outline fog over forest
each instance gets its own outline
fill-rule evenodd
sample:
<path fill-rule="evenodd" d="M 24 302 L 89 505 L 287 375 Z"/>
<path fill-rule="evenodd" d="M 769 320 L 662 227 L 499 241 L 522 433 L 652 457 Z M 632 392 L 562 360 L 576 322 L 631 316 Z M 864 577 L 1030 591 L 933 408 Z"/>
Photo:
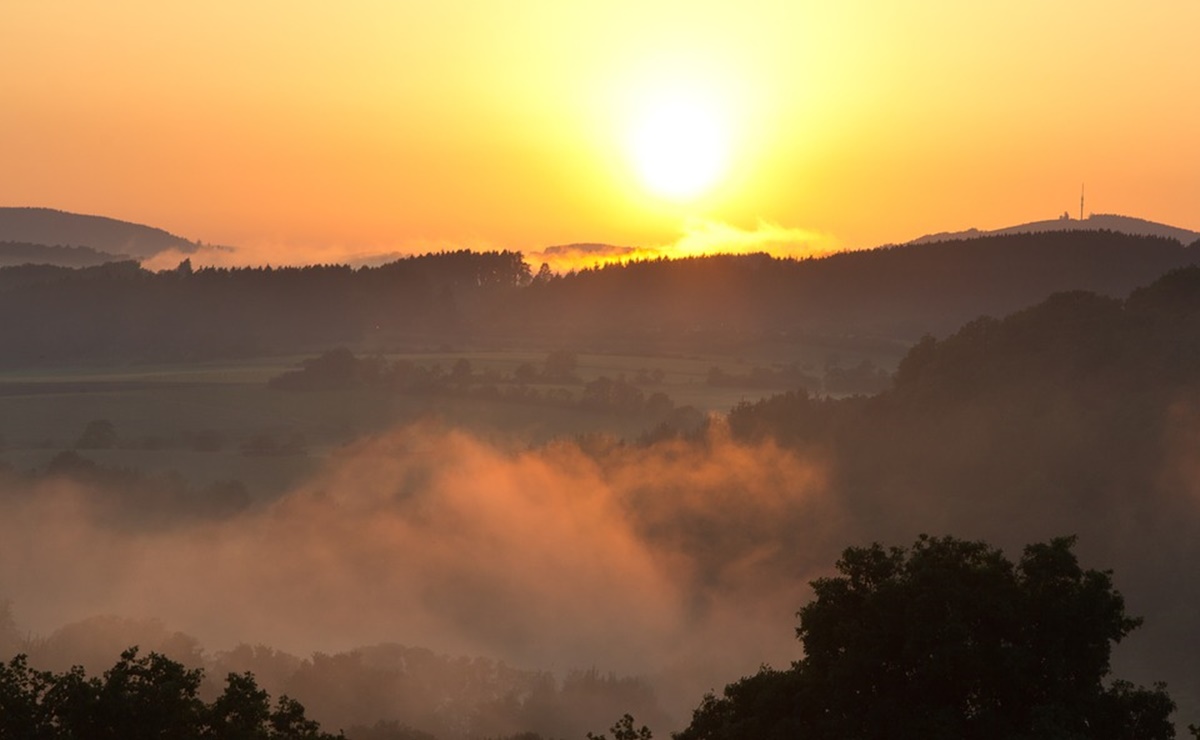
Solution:
<path fill-rule="evenodd" d="M 217 521 L 183 522 L 147 531 L 131 528 L 104 511 L 102 493 L 55 480 L 7 495 L 3 505 L 3 577 L 18 621 L 42 635 L 67 622 L 103 613 L 161 620 L 213 649 L 258 642 L 303 655 L 316 650 L 335 652 L 378 642 L 398 641 L 452 653 L 502 658 L 516 666 L 601 669 L 641 675 L 662 674 L 686 705 L 727 678 L 754 670 L 761 662 L 786 662 L 798 652 L 790 631 L 794 611 L 806 596 L 805 582 L 832 563 L 840 517 L 824 486 L 821 464 L 770 445 L 739 445 L 718 432 L 699 449 L 678 441 L 651 448 L 616 448 L 595 460 L 569 441 L 527 451 L 502 450 L 458 430 L 419 426 L 402 428 L 345 450 L 318 475 L 265 508 Z"/>
<path fill-rule="evenodd" d="M 40 439 L 72 405 L 109 403 L 120 430 L 160 418 L 229 419 L 227 434 L 258 432 L 230 409 L 198 408 L 200 382 L 157 389 L 153 407 L 125 375 L 108 387 L 94 375 L 115 351 L 183 361 L 145 332 L 118 346 L 95 341 L 78 351 L 90 376 L 17 356 L 0 399 L 10 411 L 47 408 L 34 431 L 5 426 L 0 485 L 0 648 L 57 671 L 78 663 L 99 673 L 132 643 L 205 667 L 216 680 L 227 670 L 252 670 L 270 691 L 295 696 L 331 731 L 393 722 L 446 739 L 540 733 L 548 739 L 602 730 L 628 710 L 664 737 L 683 727 L 702 697 L 768 664 L 782 669 L 801 657 L 796 614 L 848 545 L 904 545 L 921 533 L 985 540 L 1015 554 L 1026 544 L 1075 533 L 1084 566 L 1111 570 L 1131 614 L 1147 620 L 1116 652 L 1117 674 L 1143 684 L 1166 679 L 1182 724 L 1200 721 L 1200 673 L 1179 655 L 1200 626 L 1192 564 L 1200 531 L 1200 387 L 1200 268 L 1185 267 L 1120 291 L 1071 284 L 1013 311 L 967 321 L 935 338 L 849 334 L 839 321 L 798 334 L 747 330 L 769 299 L 723 321 L 721 305 L 768 293 L 781 301 L 791 283 L 831 266 L 754 258 L 620 266 L 570 276 L 479 285 L 454 276 L 420 277 L 434 259 L 393 267 L 435 303 L 455 285 L 453 322 L 428 305 L 417 323 L 395 322 L 391 355 L 375 336 L 323 356 L 350 362 L 348 374 L 312 383 L 297 374 L 329 365 L 294 346 L 301 371 L 205 387 L 299 428 L 311 404 L 324 403 L 298 466 L 277 489 L 234 491 L 226 501 L 186 476 L 288 462 L 280 453 L 212 452 L 196 470 L 154 477 L 116 467 L 177 452 L 167 441 L 101 449 L 70 442 L 79 425 Z M 738 276 L 688 331 L 662 319 L 664 351 L 636 360 L 668 367 L 609 378 L 602 366 L 630 345 L 599 318 L 576 340 L 594 365 L 553 376 L 526 361 L 558 345 L 554 309 L 580 310 L 590 290 L 600 306 L 660 285 L 693 301 L 724 269 Z M 92 275 L 83 302 L 135 284 L 130 305 L 170 304 L 169 281 L 201 306 L 213 285 L 237 295 L 237 281 L 267 286 L 271 273 L 143 274 L 128 266 Z M 642 398 L 642 390 L 713 401 L 707 412 L 666 399 L 658 405 L 705 421 L 674 428 L 645 409 L 587 402 L 602 379 Z M 0 272 L 4 301 L 64 293 L 85 271 L 32 275 Z M 825 357 L 825 383 L 846 363 L 893 373 L 883 392 L 830 392 L 810 358 Z M 1154 265 L 1192 260 L 1179 243 L 1101 235 L 1095 243 L 1130 260 L 1145 246 Z M 507 349 L 513 321 L 536 312 L 552 344 Z M 896 248 L 838 263 L 863 266 L 871 284 L 907 253 Z M 907 305 L 904 332 L 925 313 L 898 289 L 870 293 L 872 305 Z M 363 316 L 358 306 L 327 308 L 330 337 Z M 338 415 L 357 402 L 378 408 L 373 424 L 352 428 Z M 1087 249 L 1087 236 L 1046 235 L 1059 255 Z M 803 389 L 754 388 L 754 378 L 811 378 Z M 1035 245 L 1007 237 L 974 247 L 980 255 L 1015 244 L 1029 260 Z M 528 421 L 553 416 L 577 426 L 532 436 Z M 419 366 L 433 385 L 401 386 L 397 369 Z M 948 289 L 942 298 L 970 313 L 972 296 Z M 395 399 L 434 404 L 390 417 Z M 413 352 L 430 335 L 457 346 Z M 914 252 L 924 265 L 948 248 L 934 245 Z M 1001 306 L 1020 294 L 998 291 L 985 299 Z M 332 268 L 305 279 L 350 280 Z M 22 351 L 36 352 L 40 341 L 27 332 Z M 455 353 L 476 359 L 441 367 Z M 702 355 L 714 335 L 729 341 Z"/>

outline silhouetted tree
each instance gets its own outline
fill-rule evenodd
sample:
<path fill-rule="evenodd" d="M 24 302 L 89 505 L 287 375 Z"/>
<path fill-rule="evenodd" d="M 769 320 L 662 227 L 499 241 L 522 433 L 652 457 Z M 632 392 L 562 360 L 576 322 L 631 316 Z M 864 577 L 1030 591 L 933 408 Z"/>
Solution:
<path fill-rule="evenodd" d="M 789 671 L 766 670 L 727 687 L 722 698 L 707 696 L 677 740 L 824 738 L 981 738 L 1003 740 L 1022 738 L 1172 738 L 1175 732 L 1168 718 L 1175 706 L 1161 684 L 1147 690 L 1119 680 L 1106 686 L 1111 648 L 1141 622 L 1128 616 L 1108 572 L 1081 569 L 1073 552 L 1074 537 L 1028 546 L 1018 564 L 984 543 L 922 536 L 911 548 L 848 548 L 836 565 L 841 575 L 814 580 L 815 599 L 800 610 L 798 634 L 806 653 Z"/>
<path fill-rule="evenodd" d="M 461 385 L 469 383 L 472 377 L 473 371 L 471 362 L 465 358 L 460 358 L 452 365 L 450 376 L 452 382 Z"/>
<path fill-rule="evenodd" d="M 514 380 L 519 383 L 525 384 L 535 382 L 538 377 L 538 371 L 532 363 L 526 362 L 519 365 L 514 371 Z"/>
<path fill-rule="evenodd" d="M 181 740 L 322 740 L 334 738 L 305 716 L 304 706 L 283 695 L 272 710 L 267 692 L 259 690 L 252 674 L 229 674 L 224 692 L 209 705 L 198 697 L 204 671 L 188 668 L 155 652 L 139 658 L 136 647 L 123 651 L 118 662 L 100 678 L 88 678 L 78 665 L 62 675 L 30 668 L 23 654 L 0 666 L 0 740 L 133 740 L 170 738 Z"/>
<path fill-rule="evenodd" d="M 634 718 L 629 714 L 625 714 L 609 730 L 613 735 L 613 740 L 652 740 L 653 736 L 649 728 L 644 725 L 638 729 L 634 729 Z M 605 734 L 596 735 L 588 731 L 587 736 L 588 740 L 608 740 Z"/>
<path fill-rule="evenodd" d="M 644 405 L 644 395 L 642 391 L 622 378 L 614 380 L 604 375 L 586 383 L 579 404 L 585 408 L 631 413 L 640 412 Z"/>
<path fill-rule="evenodd" d="M 557 350 L 548 354 L 544 361 L 544 367 L 543 374 L 545 379 L 552 382 L 572 382 L 577 380 L 576 372 L 578 361 L 575 353 L 564 350 Z"/>
<path fill-rule="evenodd" d="M 106 419 L 99 419 L 88 422 L 80 436 L 76 441 L 74 446 L 78 449 L 110 449 L 116 445 L 117 435 L 114 424 Z"/>
<path fill-rule="evenodd" d="M 362 363 L 349 349 L 342 347 L 327 352 L 314 358 L 307 359 L 302 362 L 302 369 L 286 372 L 269 380 L 269 387 L 290 390 L 321 390 L 347 388 L 360 384 L 362 377 Z"/>

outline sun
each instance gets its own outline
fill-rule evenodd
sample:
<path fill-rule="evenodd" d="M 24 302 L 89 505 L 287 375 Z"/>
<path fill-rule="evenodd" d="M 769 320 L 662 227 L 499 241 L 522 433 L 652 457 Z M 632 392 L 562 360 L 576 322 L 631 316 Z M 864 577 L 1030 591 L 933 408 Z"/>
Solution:
<path fill-rule="evenodd" d="M 716 107 L 698 98 L 679 95 L 658 97 L 643 108 L 634 123 L 630 138 L 631 158 L 641 180 L 646 188 L 660 197 L 678 201 L 693 200 L 707 193 L 719 182 L 727 167 L 729 143 L 727 130 Z"/>

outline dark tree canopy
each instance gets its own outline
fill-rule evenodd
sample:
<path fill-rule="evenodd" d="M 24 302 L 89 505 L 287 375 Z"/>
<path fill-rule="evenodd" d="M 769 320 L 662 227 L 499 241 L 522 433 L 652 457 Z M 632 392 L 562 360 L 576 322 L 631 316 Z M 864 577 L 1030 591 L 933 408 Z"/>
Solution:
<path fill-rule="evenodd" d="M 766 669 L 727 687 L 722 697 L 707 696 L 677 740 L 803 738 L 973 738 L 1003 740 L 1023 738 L 1172 738 L 1175 732 L 1168 718 L 1175 706 L 1160 683 L 1149 690 L 1118 680 L 1109 682 L 1111 648 L 1141 622 L 1129 616 L 1108 572 L 1081 569 L 1073 550 L 1074 537 L 1028 546 L 1016 564 L 985 543 L 922 536 L 911 548 L 848 548 L 836 565 L 840 575 L 813 581 L 816 598 L 799 612 L 798 634 L 806 655 L 785 672 Z"/>
<path fill-rule="evenodd" d="M 712 349 L 741 347 L 746 340 L 774 335 L 789 344 L 806 337 L 848 335 L 906 340 L 926 332 L 944 333 L 981 314 L 1003 315 L 1060 290 L 1087 290 L 1119 296 L 1171 269 L 1196 264 L 1199 254 L 1174 240 L 1095 230 L 998 236 L 847 252 L 814 259 L 782 259 L 760 254 L 646 260 L 599 266 L 557 277 L 543 269 L 535 279 L 522 253 L 454 251 L 411 256 L 377 267 L 331 266 L 175 269 L 152 272 L 129 260 L 73 269 L 46 265 L 0 266 L 0 313 L 31 319 L 0 323 L 0 365 L 14 367 L 116 360 L 180 361 L 308 351 L 312 346 L 386 346 L 538 337 L 542 346 L 567 343 L 577 346 Z M 884 380 L 866 368 L 844 368 L 833 374 L 857 392 L 868 392 Z"/>
<path fill-rule="evenodd" d="M 613 740 L 652 740 L 652 734 L 648 727 L 644 726 L 635 729 L 634 717 L 627 713 L 612 726 L 609 731 L 613 733 Z M 607 736 L 603 734 L 597 735 L 587 732 L 587 740 L 607 740 Z"/>
<path fill-rule="evenodd" d="M 303 705 L 283 695 L 272 710 L 267 692 L 259 689 L 252 674 L 228 674 L 225 691 L 209 705 L 198 697 L 203 671 L 189 668 L 155 652 L 139 658 L 136 647 L 123 652 L 118 662 L 101 677 L 88 678 L 79 666 L 60 674 L 31 669 L 23 654 L 0 666 L 0 740 L 132 740 L 149 739 L 198 740 L 205 738 L 224 740 L 330 740 L 336 736 L 322 732 L 317 722 L 307 719 Z"/>
<path fill-rule="evenodd" d="M 114 424 L 105 418 L 89 421 L 74 446 L 79 449 L 112 449 L 116 444 L 118 437 Z"/>

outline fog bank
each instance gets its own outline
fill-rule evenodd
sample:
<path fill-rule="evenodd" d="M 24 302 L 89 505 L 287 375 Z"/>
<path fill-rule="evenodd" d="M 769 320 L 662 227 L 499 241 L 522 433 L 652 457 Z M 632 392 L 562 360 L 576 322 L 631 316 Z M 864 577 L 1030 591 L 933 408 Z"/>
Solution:
<path fill-rule="evenodd" d="M 256 642 L 301 655 L 394 641 L 455 654 L 490 656 L 517 665 L 562 671 L 580 666 L 657 677 L 680 708 L 765 662 L 781 665 L 798 656 L 793 615 L 807 597 L 807 581 L 829 567 L 841 543 L 829 538 L 839 517 L 824 487 L 823 467 L 770 444 L 747 446 L 730 441 L 718 425 L 702 447 L 669 441 L 646 449 L 593 440 L 587 455 L 574 441 L 523 451 L 502 450 L 463 431 L 420 423 L 347 447 L 316 476 L 269 505 L 217 521 L 188 520 L 155 529 L 123 527 L 104 509 L 104 492 L 55 479 L 8 492 L 0 506 L 0 598 L 10 599 L 19 625 L 38 635 L 98 614 L 154 620 L 196 637 L 208 651 Z"/>

